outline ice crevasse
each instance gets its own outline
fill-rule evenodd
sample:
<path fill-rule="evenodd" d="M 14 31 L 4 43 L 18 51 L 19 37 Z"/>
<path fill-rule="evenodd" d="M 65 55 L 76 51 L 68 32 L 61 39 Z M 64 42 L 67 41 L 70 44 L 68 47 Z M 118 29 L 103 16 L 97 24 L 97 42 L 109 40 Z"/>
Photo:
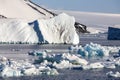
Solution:
<path fill-rule="evenodd" d="M 24 20 L 18 19 L 1 19 L 0 22 L 0 42 L 22 42 L 35 43 L 39 42 L 44 43 L 59 43 L 78 44 L 79 42 L 79 37 L 76 32 L 74 25 L 75 21 L 75 18 L 68 15 L 64 13 L 62 13 L 55 17 L 48 19 L 39 19 L 32 22 L 28 22 Z"/>

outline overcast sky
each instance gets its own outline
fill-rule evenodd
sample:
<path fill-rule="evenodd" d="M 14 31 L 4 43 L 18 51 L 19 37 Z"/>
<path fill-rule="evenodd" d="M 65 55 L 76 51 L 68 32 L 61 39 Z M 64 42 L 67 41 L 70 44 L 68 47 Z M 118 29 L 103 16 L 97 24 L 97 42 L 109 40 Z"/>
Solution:
<path fill-rule="evenodd" d="M 110 13 L 115 13 L 119 14 L 118 13 L 120 14 L 120 0 L 31 0 L 34 2 L 38 4 L 43 6 L 44 7 L 51 9 L 64 10 L 80 11 L 89 12 L 95 12 Z"/>

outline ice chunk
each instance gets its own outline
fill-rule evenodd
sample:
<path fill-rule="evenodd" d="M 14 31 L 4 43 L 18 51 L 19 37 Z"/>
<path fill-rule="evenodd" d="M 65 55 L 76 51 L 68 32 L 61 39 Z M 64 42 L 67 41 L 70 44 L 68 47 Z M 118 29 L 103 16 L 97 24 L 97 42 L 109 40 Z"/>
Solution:
<path fill-rule="evenodd" d="M 97 68 L 104 68 L 104 66 L 99 62 L 95 62 L 97 63 L 91 63 L 90 66 L 92 69 Z"/>
<path fill-rule="evenodd" d="M 71 46 L 69 49 L 71 54 L 72 53 L 77 53 L 84 57 L 92 58 L 95 57 L 106 57 L 110 55 L 112 53 L 118 53 L 118 57 L 119 57 L 120 49 L 119 45 L 118 47 L 116 46 L 111 46 L 113 47 L 109 46 L 101 46 L 100 44 L 90 43 L 91 44 L 87 44 L 84 46 L 79 45 L 81 46 L 76 45 L 78 46 Z"/>
<path fill-rule="evenodd" d="M 87 65 L 88 63 L 85 59 L 79 58 L 81 57 L 76 54 L 75 56 L 75 54 L 65 53 L 63 54 L 62 55 L 63 59 L 68 60 L 73 64 L 77 64 L 81 65 L 79 64 L 83 65 Z"/>
<path fill-rule="evenodd" d="M 28 67 L 30 68 L 26 68 L 22 70 L 22 71 L 25 76 L 38 75 L 40 74 L 39 70 L 34 67 Z"/>
<path fill-rule="evenodd" d="M 119 77 L 120 79 L 120 72 L 116 72 L 114 73 L 111 71 L 105 74 L 109 77 L 113 77 L 118 78 Z"/>
<path fill-rule="evenodd" d="M 45 51 L 41 51 L 37 50 L 39 51 L 35 50 L 33 51 L 29 51 L 28 54 L 33 56 L 46 57 L 46 55 L 47 55 Z"/>
<path fill-rule="evenodd" d="M 45 72 L 44 73 L 44 74 L 49 75 L 58 75 L 59 74 L 57 70 L 56 69 L 53 69 L 49 70 Z"/>
<path fill-rule="evenodd" d="M 95 62 L 97 63 L 90 63 L 92 64 L 82 66 L 82 67 L 84 70 L 91 69 L 99 69 L 104 68 L 104 64 L 103 66 L 100 62 Z"/>
<path fill-rule="evenodd" d="M 115 65 L 120 66 L 120 57 L 116 58 L 113 60 L 113 61 Z"/>
<path fill-rule="evenodd" d="M 105 62 L 101 63 L 103 64 L 105 68 L 115 69 L 116 67 L 114 62 Z"/>
<path fill-rule="evenodd" d="M 3 71 L 1 72 L 1 76 L 4 77 L 11 77 L 22 76 L 21 71 L 20 70 L 9 67 L 4 67 Z"/>
<path fill-rule="evenodd" d="M 109 56 L 109 52 L 110 51 L 106 50 L 107 49 L 101 46 L 102 45 L 96 44 L 91 43 L 89 44 L 88 44 L 82 48 L 78 50 L 78 54 L 81 54 L 83 56 L 92 57 L 97 56 L 95 57 L 99 56 L 97 57 Z"/>
<path fill-rule="evenodd" d="M 70 62 L 66 60 L 63 60 L 59 63 L 54 62 L 53 65 L 55 68 L 60 69 L 67 68 L 71 68 L 72 64 Z"/>

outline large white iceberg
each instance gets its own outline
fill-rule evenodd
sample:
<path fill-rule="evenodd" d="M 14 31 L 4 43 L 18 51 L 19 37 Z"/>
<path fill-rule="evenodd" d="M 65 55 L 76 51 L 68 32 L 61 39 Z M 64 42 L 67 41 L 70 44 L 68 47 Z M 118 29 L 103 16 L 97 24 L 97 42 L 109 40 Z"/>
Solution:
<path fill-rule="evenodd" d="M 37 42 L 44 43 L 63 43 L 78 44 L 79 42 L 79 38 L 76 32 L 74 25 L 75 21 L 74 17 L 68 16 L 68 15 L 64 13 L 62 14 L 61 14 L 53 18 L 45 20 L 46 19 L 40 19 L 35 21 L 31 23 L 32 22 L 27 22 L 27 20 L 11 19 L 1 19 L 0 22 L 0 42 L 20 42 L 35 43 L 39 43 Z"/>
<path fill-rule="evenodd" d="M 71 17 L 64 13 L 60 14 L 59 16 L 53 17 L 55 18 L 45 20 L 43 19 L 38 20 L 39 28 L 43 36 L 44 40 L 48 41 L 50 43 L 69 43 L 78 44 L 79 42 L 79 38 L 77 34 L 74 26 L 75 22 L 75 18 L 73 17 Z"/>

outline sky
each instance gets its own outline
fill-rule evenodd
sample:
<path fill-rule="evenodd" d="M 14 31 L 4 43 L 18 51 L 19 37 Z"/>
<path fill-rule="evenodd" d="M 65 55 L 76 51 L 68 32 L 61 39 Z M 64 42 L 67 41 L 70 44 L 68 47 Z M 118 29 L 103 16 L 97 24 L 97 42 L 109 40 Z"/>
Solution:
<path fill-rule="evenodd" d="M 96 12 L 107 13 L 111 13 L 120 14 L 120 0 L 31 0 L 34 2 L 44 7 L 49 9 L 62 10 L 78 11 L 89 12 Z"/>

